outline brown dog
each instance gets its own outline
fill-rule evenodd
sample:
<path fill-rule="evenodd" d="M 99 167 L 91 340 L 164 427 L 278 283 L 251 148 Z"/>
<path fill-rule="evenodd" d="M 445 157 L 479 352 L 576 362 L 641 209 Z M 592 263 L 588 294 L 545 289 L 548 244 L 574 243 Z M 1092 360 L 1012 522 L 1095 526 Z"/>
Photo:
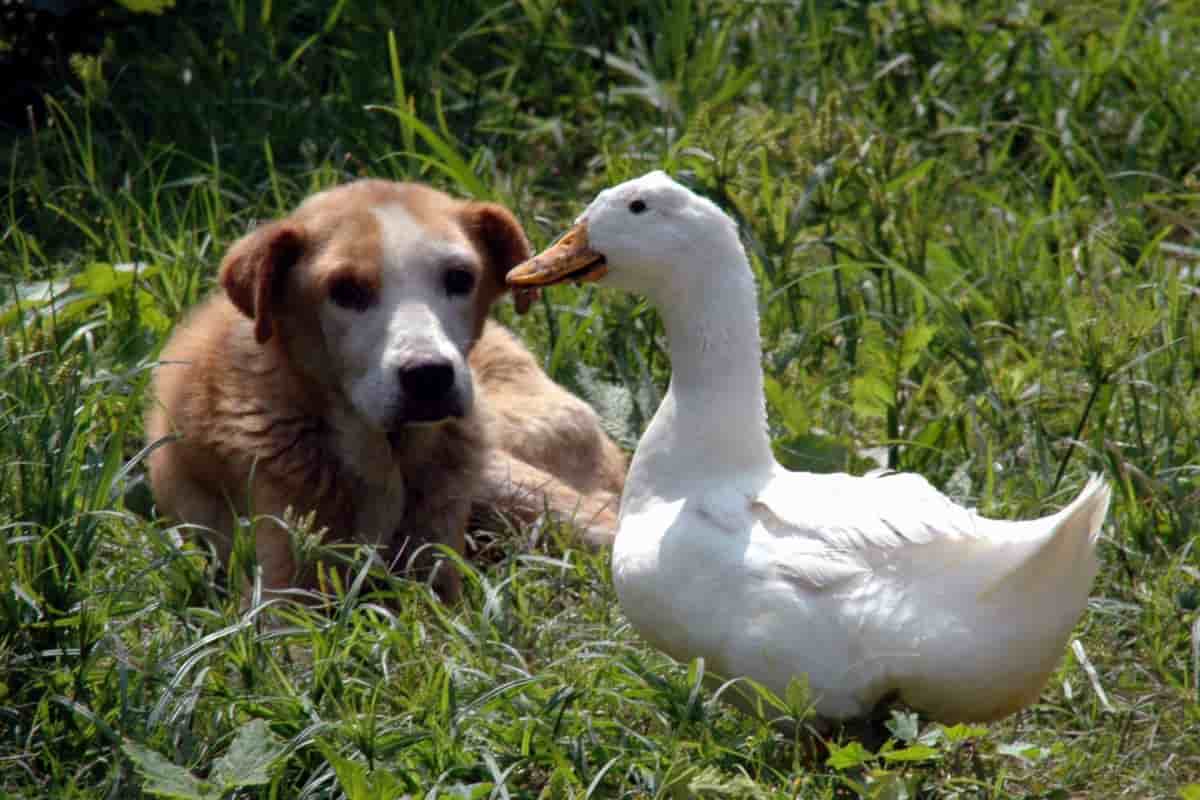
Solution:
<path fill-rule="evenodd" d="M 505 290 L 505 271 L 530 255 L 524 232 L 508 210 L 495 204 L 460 201 L 425 186 L 366 179 L 316 194 L 285 219 L 259 227 L 232 246 L 220 268 L 221 288 L 178 327 L 161 355 L 145 429 L 152 442 L 176 431 L 180 438 L 157 448 L 148 456 L 150 479 L 160 512 L 203 529 L 227 561 L 237 520 L 251 516 L 264 589 L 275 590 L 302 583 L 282 519 L 286 508 L 314 514 L 334 539 L 370 543 L 396 562 L 424 543 L 446 543 L 461 553 L 470 511 L 490 508 L 528 522 L 546 510 L 564 518 L 578 515 L 586 540 L 597 545 L 611 541 L 626 462 L 590 407 L 548 379 L 531 355 L 502 327 L 485 319 L 492 304 Z M 446 599 L 459 593 L 457 574 L 441 568 L 434 585 Z"/>

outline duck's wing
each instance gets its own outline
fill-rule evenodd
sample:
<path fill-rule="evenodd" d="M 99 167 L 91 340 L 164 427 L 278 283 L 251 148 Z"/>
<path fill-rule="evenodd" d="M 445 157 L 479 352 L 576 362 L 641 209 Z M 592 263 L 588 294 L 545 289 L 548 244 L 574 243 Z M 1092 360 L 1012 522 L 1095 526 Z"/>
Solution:
<path fill-rule="evenodd" d="M 913 563 L 923 564 L 921 572 L 943 570 L 966 557 L 967 551 L 979 543 L 981 516 L 954 503 L 917 475 L 902 473 L 877 473 L 862 477 L 839 474 L 794 473 L 781 471 L 750 499 L 750 512 L 754 517 L 763 559 L 769 560 L 783 577 L 815 589 L 826 589 L 848 579 L 889 566 L 902 565 L 911 577 Z"/>
<path fill-rule="evenodd" d="M 1054 515 L 1031 520 L 1009 521 L 989 519 L 950 500 L 917 474 L 879 473 L 862 477 L 781 472 L 758 491 L 750 504 L 764 545 L 763 552 L 781 571 L 817 589 L 848 577 L 866 574 L 917 591 L 983 599 L 1004 587 L 1016 593 L 1068 583 L 1088 586 L 1096 570 L 1095 543 L 1107 510 L 1109 491 L 1103 479 L 1093 478 L 1074 501 Z"/>
<path fill-rule="evenodd" d="M 759 514 L 774 517 L 780 533 L 791 527 L 798 535 L 816 536 L 833 548 L 851 552 L 863 549 L 887 550 L 914 544 L 926 544 L 934 541 L 977 537 L 979 517 L 973 510 L 957 505 L 920 476 L 912 473 L 876 472 L 861 477 L 844 474 L 793 473 L 780 471 L 758 494 L 754 502 Z"/>

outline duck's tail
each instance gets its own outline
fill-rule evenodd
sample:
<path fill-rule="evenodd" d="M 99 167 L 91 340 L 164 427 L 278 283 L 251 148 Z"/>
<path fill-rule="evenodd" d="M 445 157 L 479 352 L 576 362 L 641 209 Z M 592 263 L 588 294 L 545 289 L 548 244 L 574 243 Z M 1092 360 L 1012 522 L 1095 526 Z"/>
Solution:
<path fill-rule="evenodd" d="M 1111 490 L 1106 480 L 1098 475 L 1092 475 L 1085 487 L 1071 503 L 1054 515 L 1037 520 L 1015 523 L 1017 536 L 1011 542 L 1023 551 L 1010 567 L 980 594 L 981 601 L 1002 592 L 1037 593 L 1053 586 L 1059 596 L 1086 595 L 1099 568 L 1096 545 L 1110 502 Z"/>
<path fill-rule="evenodd" d="M 958 584 L 932 597 L 940 603 L 925 615 L 937 621 L 939 612 L 949 619 L 940 636 L 934 632 L 902 677 L 904 701 L 943 722 L 986 721 L 1001 718 L 1035 701 L 1061 657 L 1065 646 L 1086 605 L 1099 564 L 1095 548 L 1111 500 L 1107 482 L 1094 476 L 1071 503 L 1055 514 L 1035 520 L 1013 522 L 977 517 L 977 533 L 962 550 L 944 548 L 955 560 L 941 563 L 942 585 Z M 944 611 L 948 591 L 956 603 L 950 611 Z"/>

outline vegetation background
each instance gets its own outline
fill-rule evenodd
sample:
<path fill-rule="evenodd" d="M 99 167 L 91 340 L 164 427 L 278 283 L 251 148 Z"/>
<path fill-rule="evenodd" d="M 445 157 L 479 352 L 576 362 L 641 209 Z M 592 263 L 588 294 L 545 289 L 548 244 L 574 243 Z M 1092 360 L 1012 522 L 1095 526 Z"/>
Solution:
<path fill-rule="evenodd" d="M 0 64 L 7 73 L 0 148 L 0 795 L 16 797 L 335 798 L 781 797 L 1200 798 L 1200 324 L 1197 312 L 1200 191 L 1200 4 L 1189 1 L 999 2 L 776 0 L 463 0 L 421 3 L 216 1 L 37 2 L 0 6 Z M 222 588 L 207 553 L 155 518 L 140 467 L 147 374 L 171 326 L 210 286 L 222 251 L 255 221 L 283 214 L 308 192 L 361 174 L 418 180 L 512 206 L 537 246 L 550 242 L 601 187 L 662 166 L 736 215 L 760 278 L 770 416 L 779 457 L 794 468 L 863 470 L 880 463 L 919 471 L 959 500 L 1006 518 L 1041 514 L 1067 500 L 1090 471 L 1104 471 L 1116 489 L 1093 598 L 1059 670 L 1036 706 L 997 725 L 943 727 L 897 711 L 881 748 L 842 735 L 823 749 L 724 707 L 702 683 L 703 663 L 675 664 L 641 644 L 616 609 L 605 556 L 572 550 L 569 529 L 507 530 L 489 538 L 490 562 L 469 568 L 466 601 L 442 608 L 423 586 L 368 572 L 370 560 L 354 552 L 359 576 L 323 609 L 261 603 Z M 630 448 L 661 394 L 669 369 L 656 316 L 635 299 L 570 288 L 549 292 L 533 315 L 514 322 L 554 376 L 592 401 Z M 804 717 L 803 691 L 763 701 L 768 715 Z M 297 548 L 321 549 L 299 522 Z"/>

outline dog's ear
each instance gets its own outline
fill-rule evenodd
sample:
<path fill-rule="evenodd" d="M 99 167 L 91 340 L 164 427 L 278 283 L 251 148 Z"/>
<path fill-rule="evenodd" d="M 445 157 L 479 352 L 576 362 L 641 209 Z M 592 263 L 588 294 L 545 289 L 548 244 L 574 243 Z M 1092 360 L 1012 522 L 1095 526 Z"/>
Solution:
<path fill-rule="evenodd" d="M 514 267 L 531 257 L 530 246 L 521 226 L 512 213 L 503 206 L 493 203 L 470 202 L 466 206 L 464 212 L 465 227 L 481 249 L 486 259 L 484 280 L 480 292 L 481 298 L 488 305 L 507 290 L 506 275 Z M 514 292 L 514 303 L 519 314 L 526 313 L 539 291 L 522 289 Z"/>
<path fill-rule="evenodd" d="M 255 338 L 260 343 L 265 343 L 274 334 L 273 313 L 281 297 L 287 273 L 303 253 L 305 242 L 304 232 L 298 225 L 284 221 L 262 226 L 243 237 L 231 247 L 220 267 L 219 282 L 237 308 L 255 322 Z"/>

